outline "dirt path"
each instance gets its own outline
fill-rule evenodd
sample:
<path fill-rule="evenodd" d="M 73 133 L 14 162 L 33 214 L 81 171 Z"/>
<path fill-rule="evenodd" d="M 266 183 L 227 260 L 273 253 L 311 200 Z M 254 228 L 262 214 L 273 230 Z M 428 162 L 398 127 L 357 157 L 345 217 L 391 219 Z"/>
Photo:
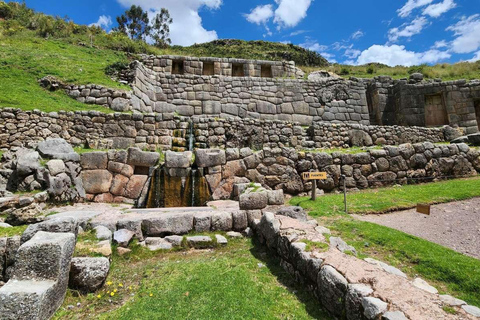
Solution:
<path fill-rule="evenodd" d="M 450 248 L 454 250 L 476 258 L 480 260 L 480 198 L 473 198 L 473 199 L 462 201 L 436 205 L 431 207 L 431 215 L 429 216 L 417 213 L 415 209 L 380 215 L 364 215 L 366 216 L 352 215 L 361 220 L 375 223 L 389 227 L 414 235 Z"/>

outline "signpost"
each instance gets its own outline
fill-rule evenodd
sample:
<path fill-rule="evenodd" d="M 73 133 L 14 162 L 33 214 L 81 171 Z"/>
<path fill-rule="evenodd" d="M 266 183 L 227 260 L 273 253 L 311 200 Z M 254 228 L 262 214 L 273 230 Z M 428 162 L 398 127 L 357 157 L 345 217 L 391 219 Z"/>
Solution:
<path fill-rule="evenodd" d="M 327 178 L 327 173 L 325 172 L 304 172 L 302 175 L 303 179 L 307 181 L 310 180 L 312 180 L 312 192 L 311 199 L 314 200 L 316 199 L 316 189 L 317 185 L 316 181 L 319 180 L 326 180 Z"/>

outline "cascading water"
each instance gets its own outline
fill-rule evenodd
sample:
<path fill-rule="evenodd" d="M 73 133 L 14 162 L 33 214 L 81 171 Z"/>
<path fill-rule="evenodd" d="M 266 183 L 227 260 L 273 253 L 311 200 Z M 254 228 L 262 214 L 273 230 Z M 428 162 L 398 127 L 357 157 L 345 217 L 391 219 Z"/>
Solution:
<path fill-rule="evenodd" d="M 203 169 L 195 166 L 188 168 L 166 168 L 163 166 L 158 166 L 155 170 L 151 178 L 150 187 L 147 200 L 145 205 L 147 208 L 170 207 L 184 207 L 205 206 L 206 202 L 210 200 L 210 192 L 208 184 L 203 173 Z M 188 151 L 193 151 L 194 147 L 194 129 L 193 122 L 189 122 L 189 126 L 187 134 L 187 143 Z"/>

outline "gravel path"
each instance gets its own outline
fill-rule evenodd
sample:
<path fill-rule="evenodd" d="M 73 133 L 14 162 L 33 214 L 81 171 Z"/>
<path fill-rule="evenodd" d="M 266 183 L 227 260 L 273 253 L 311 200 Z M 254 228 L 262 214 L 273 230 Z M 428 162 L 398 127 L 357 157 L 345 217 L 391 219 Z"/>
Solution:
<path fill-rule="evenodd" d="M 469 200 L 436 205 L 431 206 L 431 215 L 429 216 L 417 213 L 415 209 L 379 215 L 363 215 L 365 216 L 352 215 L 361 220 L 375 223 L 389 227 L 414 235 L 450 248 L 461 253 L 480 259 L 480 198 L 474 198 Z"/>

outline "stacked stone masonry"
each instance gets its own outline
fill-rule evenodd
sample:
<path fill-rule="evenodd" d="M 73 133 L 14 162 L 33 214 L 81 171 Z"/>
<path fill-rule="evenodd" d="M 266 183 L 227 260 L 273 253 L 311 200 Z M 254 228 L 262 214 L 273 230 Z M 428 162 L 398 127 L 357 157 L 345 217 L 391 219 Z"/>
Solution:
<path fill-rule="evenodd" d="M 237 117 L 220 118 L 195 116 L 191 118 L 163 114 L 127 114 L 121 113 L 107 114 L 96 111 L 66 112 L 62 111 L 47 113 L 36 111 L 25 111 L 18 109 L 4 108 L 0 114 L 0 147 L 5 148 L 16 146 L 34 146 L 40 141 L 50 138 L 62 138 L 75 146 L 84 145 L 94 149 L 124 149 L 134 146 L 144 149 L 184 150 L 187 145 L 188 137 L 192 129 L 196 148 L 209 148 L 248 147 L 260 149 L 264 146 L 275 147 L 293 147 L 299 149 L 330 147 L 342 147 L 346 145 L 352 145 L 351 140 L 352 131 L 361 131 L 363 136 L 368 136 L 361 139 L 366 146 L 373 143 L 394 144 L 423 141 L 440 142 L 445 141 L 443 128 L 400 127 L 396 126 L 372 126 L 344 123 L 333 124 L 326 122 L 319 122 L 309 127 L 301 126 L 300 123 L 268 120 L 244 119 Z"/>

